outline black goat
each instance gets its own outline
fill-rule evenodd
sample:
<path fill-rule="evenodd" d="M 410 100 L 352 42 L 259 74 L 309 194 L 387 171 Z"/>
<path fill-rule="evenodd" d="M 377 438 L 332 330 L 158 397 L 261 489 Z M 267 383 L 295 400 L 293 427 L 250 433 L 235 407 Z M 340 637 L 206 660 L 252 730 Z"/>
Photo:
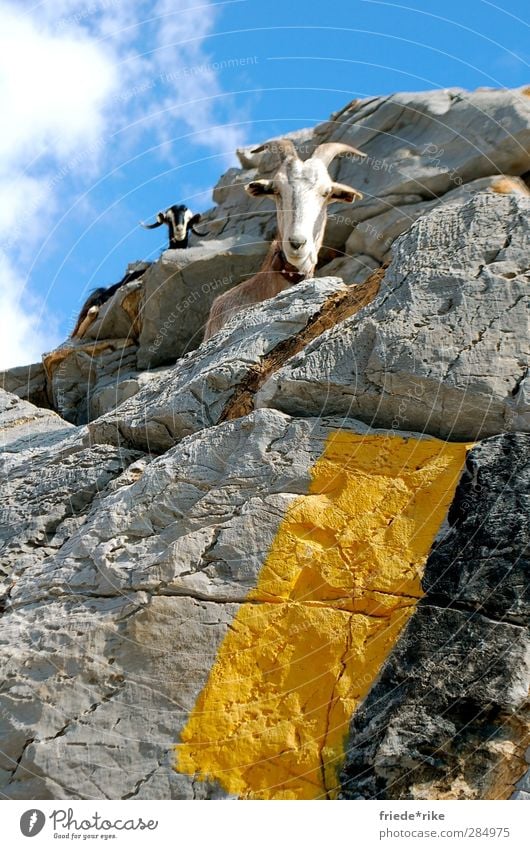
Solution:
<path fill-rule="evenodd" d="M 169 207 L 167 210 L 158 213 L 156 222 L 149 224 L 139 223 L 145 229 L 153 229 L 165 224 L 169 227 L 169 249 L 183 249 L 188 247 L 189 235 L 191 230 L 195 235 L 202 237 L 208 234 L 195 231 L 195 226 L 201 219 L 201 215 L 192 213 L 187 206 L 182 204 Z"/>
<path fill-rule="evenodd" d="M 109 301 L 118 289 L 145 274 L 146 269 L 142 268 L 126 273 L 120 281 L 108 287 L 98 287 L 92 291 L 84 303 L 80 311 L 75 327 L 71 334 L 71 338 L 81 338 L 89 327 L 95 320 L 102 305 Z M 91 319 L 87 324 L 86 319 Z"/>

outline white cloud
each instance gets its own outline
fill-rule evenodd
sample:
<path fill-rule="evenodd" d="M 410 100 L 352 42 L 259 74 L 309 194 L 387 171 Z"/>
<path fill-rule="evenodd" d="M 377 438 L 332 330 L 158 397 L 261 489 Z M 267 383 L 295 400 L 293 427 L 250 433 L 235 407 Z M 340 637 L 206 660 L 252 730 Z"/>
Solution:
<path fill-rule="evenodd" d="M 0 89 L 0 113 L 3 117 L 3 130 L 0 136 L 0 168 L 15 163 L 25 165 L 50 149 L 55 157 L 60 158 L 70 155 L 80 142 L 89 142 L 101 132 L 104 121 L 104 109 L 109 97 L 118 87 L 118 75 L 113 63 L 100 47 L 85 37 L 74 37 L 68 34 L 60 36 L 42 30 L 36 22 L 15 14 L 9 9 L 0 7 L 0 75 L 2 82 Z"/>
<path fill-rule="evenodd" d="M 218 98 L 223 92 L 204 42 L 216 24 L 215 4 L 201 0 L 159 0 L 154 4 L 148 0 L 49 0 L 36 5 L 30 0 L 16 4 L 0 0 L 0 113 L 3 122 L 0 137 L 0 193 L 3 199 L 0 215 L 0 313 L 4 327 L 0 356 L 0 368 L 30 362 L 61 341 L 57 334 L 58 322 L 26 288 L 26 276 L 32 276 L 27 254 L 43 239 L 62 193 L 61 173 L 87 178 L 94 175 L 94 168 L 105 168 L 106 146 L 94 143 L 127 125 L 131 128 L 123 141 L 131 148 L 146 131 L 162 142 L 187 131 L 194 134 L 194 143 L 227 156 L 244 140 L 238 128 L 218 125 Z M 174 146 L 162 145 L 160 154 L 174 158 Z M 60 198 L 67 206 L 72 199 Z"/>
<path fill-rule="evenodd" d="M 2 331 L 0 335 L 0 368 L 8 368 L 39 361 L 42 353 L 52 349 L 57 343 L 58 336 L 57 331 L 58 323 L 57 319 L 44 313 L 42 305 L 38 299 L 27 294 L 23 295 L 23 304 L 20 299 L 20 294 L 24 288 L 24 280 L 9 261 L 4 252 L 0 251 L 0 313 L 2 321 Z"/>
<path fill-rule="evenodd" d="M 23 260 L 46 231 L 47 219 L 55 207 L 56 195 L 50 187 L 56 168 L 74 155 L 79 145 L 86 145 L 100 133 L 105 123 L 104 108 L 111 94 L 117 90 L 118 78 L 113 63 L 100 47 L 91 43 L 86 37 L 75 38 L 68 34 L 58 35 L 50 31 L 36 15 L 26 19 L 11 6 L 1 3 L 0 8 L 0 111 L 3 130 L 0 134 L 0 192 L 2 199 L 0 215 L 0 312 L 3 327 L 0 344 L 0 368 L 29 363 L 61 341 L 57 331 L 59 320 L 47 312 L 41 300 L 27 290 Z"/>

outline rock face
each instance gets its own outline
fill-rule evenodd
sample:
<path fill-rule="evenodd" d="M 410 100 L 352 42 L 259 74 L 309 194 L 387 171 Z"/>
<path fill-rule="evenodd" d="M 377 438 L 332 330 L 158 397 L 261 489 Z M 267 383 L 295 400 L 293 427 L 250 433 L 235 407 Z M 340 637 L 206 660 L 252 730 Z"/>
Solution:
<path fill-rule="evenodd" d="M 292 419 L 274 411 L 263 411 L 194 435 L 146 466 L 137 463 L 100 496 L 78 530 L 73 527 L 59 550 L 29 564 L 12 588 L 4 620 L 7 670 L 18 669 L 5 695 L 3 716 L 14 716 L 3 733 L 10 744 L 6 773 L 17 763 L 3 791 L 10 797 L 91 796 L 193 797 L 196 772 L 225 792 L 256 797 L 314 797 L 334 790 L 334 766 L 352 706 L 367 688 L 389 646 L 412 611 L 419 589 L 416 571 L 446 511 L 465 456 L 465 447 L 371 431 L 353 422 Z M 250 729 L 254 720 L 265 734 L 232 739 L 232 762 L 222 743 L 226 729 L 219 725 L 209 750 L 195 750 L 195 738 L 205 732 L 199 698 L 231 699 L 233 649 L 251 689 L 270 699 L 271 711 L 254 719 L 243 689 L 232 721 Z M 372 531 L 387 525 L 387 507 L 375 505 L 393 488 L 392 473 L 399 467 L 403 484 L 394 494 L 396 527 L 376 545 L 365 537 L 364 519 L 352 523 L 359 506 L 352 497 L 376 457 L 380 468 L 360 499 L 369 493 Z M 302 706 L 312 686 L 298 666 L 309 649 L 320 658 L 314 687 L 315 717 L 305 716 Z M 258 760 L 263 737 L 271 767 L 262 775 L 239 776 L 237 764 L 245 754 Z M 283 725 L 287 736 L 308 737 L 300 764 L 295 749 L 285 758 L 278 740 Z M 39 704 L 39 718 L 12 712 L 17 697 Z M 393 539 L 410 539 L 407 556 L 389 559 Z M 361 566 L 367 546 L 378 556 L 376 569 Z M 172 745 L 187 730 L 177 772 Z M 326 732 L 329 698 L 336 700 L 334 725 Z M 328 556 L 334 534 L 346 557 Z M 322 734 L 327 739 L 326 780 L 322 775 Z M 236 628 L 235 647 L 227 643 L 228 625 Z M 233 771 L 228 782 L 222 777 L 227 756 Z M 350 644 L 356 647 L 343 672 L 344 657 Z M 422 526 L 422 540 L 414 540 L 410 530 Z M 278 794 L 273 790 L 275 773 L 283 779 Z M 291 676 L 292 697 L 281 695 Z M 263 645 L 255 636 L 260 630 L 269 635 Z M 255 675 L 255 667 L 280 671 Z M 436 493 L 439 506 L 433 515 L 431 502 Z"/>
<path fill-rule="evenodd" d="M 258 382 L 266 377 L 268 360 L 271 368 L 294 353 L 292 342 L 305 329 L 317 331 L 326 313 L 336 313 L 346 301 L 352 301 L 352 309 L 362 303 L 355 291 L 349 299 L 347 289 L 340 280 L 331 278 L 305 282 L 256 307 L 236 316 L 206 345 L 184 358 L 173 368 L 152 381 L 139 395 L 89 425 L 92 442 L 125 444 L 156 452 L 165 450 L 187 435 L 222 421 L 237 396 L 242 394 L 246 382 L 253 377 Z M 146 407 L 151 411 L 147 419 L 142 412 Z"/>
<path fill-rule="evenodd" d="M 381 426 L 414 429 L 453 439 L 479 438 L 509 430 L 530 430 L 530 408 L 528 399 L 530 243 L 530 199 L 515 195 L 480 194 L 461 204 L 436 209 L 413 225 L 408 233 L 397 242 L 379 294 L 368 308 L 323 334 L 263 385 L 256 404 L 267 405 L 298 415 L 336 414 L 351 415 Z M 325 375 L 326 392 L 321 391 Z"/>
<path fill-rule="evenodd" d="M 46 380 L 46 372 L 42 363 L 36 363 L 28 366 L 24 366 L 13 368 L 0 373 L 0 388 L 7 392 L 14 394 L 29 401 L 39 407 L 45 408 L 50 407 L 50 400 L 47 393 Z"/>
<path fill-rule="evenodd" d="M 207 241 L 203 247 L 195 247 L 184 251 L 166 250 L 159 262 L 155 263 L 145 279 L 138 363 L 138 368 L 148 368 L 173 362 L 187 352 L 199 346 L 212 301 L 216 297 L 254 273 L 267 253 L 268 244 L 262 241 L 251 240 L 239 236 L 225 239 Z"/>
<path fill-rule="evenodd" d="M 472 186 L 474 181 L 501 175 L 520 177 L 530 170 L 530 97 L 527 90 L 466 92 L 460 88 L 412 94 L 408 93 L 352 102 L 331 120 L 294 139 L 305 159 L 319 143 L 338 141 L 355 146 L 367 154 L 366 160 L 355 157 L 338 160 L 335 166 L 337 180 L 357 187 L 365 193 L 365 199 L 352 207 L 333 206 L 324 242 L 330 247 L 341 249 L 357 223 L 370 221 L 372 233 L 380 236 L 376 241 L 389 247 L 395 237 L 409 228 L 412 221 L 405 219 L 399 232 L 387 232 L 385 216 L 393 209 L 401 209 L 405 214 L 408 206 L 438 199 L 464 185 Z M 243 213 L 245 233 L 258 237 L 275 209 L 269 200 L 258 203 L 242 195 L 241 185 L 259 170 L 267 174 L 274 165 L 273 154 L 256 161 L 244 156 L 247 167 L 254 161 L 258 168 L 242 174 L 234 170 L 215 198 L 219 204 L 208 227 L 213 230 L 216 220 L 225 237 L 241 230 L 239 216 Z M 498 184 L 496 191 L 514 192 L 513 186 Z"/>
<path fill-rule="evenodd" d="M 327 123 L 292 135 L 304 157 L 324 140 L 348 141 L 368 152 L 367 160 L 336 161 L 337 178 L 365 191 L 365 201 L 330 218 L 318 279 L 303 282 L 236 316 L 206 345 L 198 345 L 211 299 L 257 269 L 274 230 L 273 206 L 247 197 L 242 184 L 275 168 L 275 153 L 239 152 L 242 169 L 230 169 L 213 192 L 217 207 L 206 217 L 211 239 L 184 252 L 169 251 L 113 297 L 84 335 L 45 355 L 43 364 L 4 372 L 0 403 L 3 426 L 0 544 L 2 548 L 0 744 L 0 790 L 7 799 L 200 799 L 529 798 L 530 788 L 524 754 L 528 744 L 529 470 L 528 352 L 530 99 L 526 93 L 449 91 L 387 97 L 350 104 Z"/>
<path fill-rule="evenodd" d="M 130 451 L 119 451 L 108 445 L 88 449 L 84 448 L 78 432 L 54 413 L 46 413 L 0 390 L 0 410 L 3 438 L 1 462 L 2 486 L 0 497 L 0 540 L 2 555 L 2 596 L 8 595 L 18 577 L 28 565 L 46 558 L 63 544 L 73 530 L 82 524 L 88 507 L 109 482 L 119 475 L 138 455 Z"/>
<path fill-rule="evenodd" d="M 530 97 L 527 89 L 467 92 L 461 89 L 397 95 L 352 102 L 322 125 L 290 134 L 304 159 L 321 143 L 339 141 L 352 144 L 366 152 L 366 159 L 343 157 L 332 166 L 338 179 L 362 189 L 365 199 L 352 207 L 336 204 L 331 207 L 317 276 L 339 276 L 347 283 L 361 283 L 380 264 L 389 260 L 393 242 L 419 218 L 442 205 L 463 202 L 477 193 L 529 196 L 530 176 Z M 78 345 L 67 345 L 68 361 L 57 375 L 57 365 L 65 360 L 65 348 L 44 358 L 48 377 L 36 396 L 30 384 L 21 387 L 12 369 L 4 379 L 2 387 L 40 405 L 49 403 L 72 423 L 82 424 L 115 407 L 145 382 L 138 376 L 147 369 L 168 365 L 200 345 L 203 326 L 213 298 L 256 271 L 276 230 L 274 201 L 250 198 L 243 186 L 258 176 L 270 175 L 278 164 L 277 153 L 251 154 L 250 149 L 238 151 L 242 167 L 223 174 L 213 194 L 217 206 L 203 216 L 209 237 L 187 251 L 165 251 L 157 263 L 133 263 L 127 271 L 145 268 L 145 275 L 134 283 L 124 305 L 121 289 Z M 111 382 L 117 385 L 127 383 L 113 395 L 105 391 L 92 403 L 92 397 Z M 125 351 L 123 365 L 121 353 L 115 358 L 107 354 Z"/>

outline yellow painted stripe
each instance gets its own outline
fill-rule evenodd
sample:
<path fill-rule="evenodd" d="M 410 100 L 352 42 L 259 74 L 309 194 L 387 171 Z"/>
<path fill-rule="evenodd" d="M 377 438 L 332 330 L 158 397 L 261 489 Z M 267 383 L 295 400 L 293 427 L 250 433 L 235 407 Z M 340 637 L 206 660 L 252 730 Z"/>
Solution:
<path fill-rule="evenodd" d="M 340 430 L 329 438 L 325 452 L 314 467 L 309 493 L 296 499 L 286 513 L 258 579 L 257 586 L 239 610 L 221 646 L 208 681 L 182 733 L 177 752 L 177 771 L 218 781 L 227 791 L 245 799 L 306 799 L 334 797 L 349 721 L 359 701 L 366 695 L 421 595 L 422 566 L 452 499 L 465 459 L 467 445 L 382 435 L 363 436 Z"/>

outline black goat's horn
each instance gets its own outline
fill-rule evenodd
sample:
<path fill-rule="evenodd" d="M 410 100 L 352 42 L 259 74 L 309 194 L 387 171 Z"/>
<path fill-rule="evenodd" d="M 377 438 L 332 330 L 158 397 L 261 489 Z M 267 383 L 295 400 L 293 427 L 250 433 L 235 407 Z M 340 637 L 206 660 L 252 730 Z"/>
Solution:
<path fill-rule="evenodd" d="M 165 212 L 158 212 L 156 218 L 156 222 L 151 224 L 144 224 L 143 222 L 139 222 L 140 226 L 145 229 L 153 229 L 158 227 L 165 223 Z"/>
<path fill-rule="evenodd" d="M 139 224 L 142 228 L 147 229 L 152 229 L 156 228 L 160 226 L 165 222 L 161 221 L 158 221 L 154 223 L 150 224 L 146 224 L 140 221 Z"/>

